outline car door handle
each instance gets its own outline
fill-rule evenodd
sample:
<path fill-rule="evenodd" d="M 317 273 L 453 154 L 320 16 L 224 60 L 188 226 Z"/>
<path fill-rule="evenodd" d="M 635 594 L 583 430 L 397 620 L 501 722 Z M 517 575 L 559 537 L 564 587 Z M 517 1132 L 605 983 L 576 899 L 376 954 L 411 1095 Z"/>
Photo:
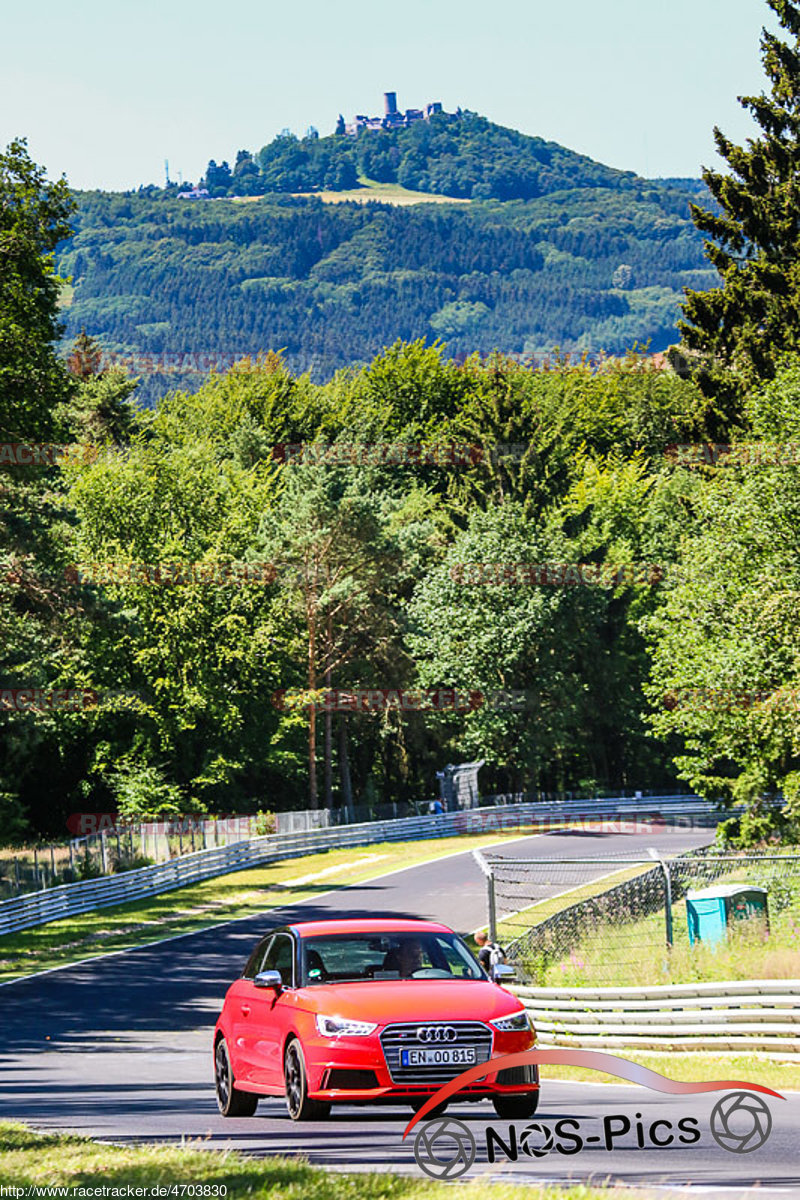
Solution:
<path fill-rule="evenodd" d="M 251 1011 L 250 1005 L 241 1005 L 241 1011 L 243 1016 L 249 1016 Z"/>

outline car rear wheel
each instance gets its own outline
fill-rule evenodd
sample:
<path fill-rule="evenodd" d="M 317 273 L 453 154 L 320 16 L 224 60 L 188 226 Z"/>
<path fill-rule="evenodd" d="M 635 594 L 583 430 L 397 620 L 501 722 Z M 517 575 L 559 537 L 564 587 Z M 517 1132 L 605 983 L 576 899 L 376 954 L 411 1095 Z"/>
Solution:
<path fill-rule="evenodd" d="M 498 1096 L 494 1097 L 492 1101 L 496 1114 L 503 1120 L 518 1120 L 532 1117 L 537 1111 L 539 1100 L 539 1090 L 534 1092 L 514 1095 Z"/>
<path fill-rule="evenodd" d="M 293 1039 L 286 1048 L 284 1059 L 284 1069 L 285 1089 L 287 1109 L 292 1120 L 296 1121 L 322 1119 L 329 1115 L 331 1106 L 329 1102 L 310 1099 L 307 1093 L 307 1073 L 301 1045 L 297 1039 Z"/>
<path fill-rule="evenodd" d="M 426 1114 L 426 1118 L 431 1119 L 443 1115 L 448 1107 L 448 1101 L 444 1101 L 436 1106 Z M 431 1097 L 421 1097 L 410 1101 L 410 1106 L 414 1112 L 418 1112 L 428 1100 Z"/>
<path fill-rule="evenodd" d="M 228 1049 L 224 1038 L 220 1038 L 215 1049 L 215 1082 L 217 1102 L 219 1110 L 224 1117 L 249 1117 L 255 1113 L 258 1102 L 258 1095 L 241 1091 L 235 1087 Z"/>

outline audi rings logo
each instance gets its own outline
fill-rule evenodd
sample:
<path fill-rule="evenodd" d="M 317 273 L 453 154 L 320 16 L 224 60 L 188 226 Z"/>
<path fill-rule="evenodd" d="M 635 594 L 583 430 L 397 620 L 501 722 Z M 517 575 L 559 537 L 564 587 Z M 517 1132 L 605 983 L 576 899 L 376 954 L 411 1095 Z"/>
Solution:
<path fill-rule="evenodd" d="M 416 1135 L 413 1152 L 418 1165 L 425 1173 L 436 1179 L 455 1179 L 466 1173 L 475 1161 L 477 1150 L 474 1136 L 465 1124 L 452 1118 L 443 1117 L 423 1123 Z"/>
<path fill-rule="evenodd" d="M 428 1043 L 441 1042 L 452 1042 L 456 1040 L 457 1034 L 456 1029 L 451 1026 L 438 1026 L 432 1025 L 418 1027 L 416 1036 L 419 1041 Z"/>
<path fill-rule="evenodd" d="M 769 1109 L 761 1097 L 744 1091 L 737 1091 L 724 1096 L 715 1106 L 711 1115 L 711 1133 L 718 1145 L 732 1153 L 748 1153 L 758 1149 L 769 1139 L 772 1126 L 772 1117 Z"/>

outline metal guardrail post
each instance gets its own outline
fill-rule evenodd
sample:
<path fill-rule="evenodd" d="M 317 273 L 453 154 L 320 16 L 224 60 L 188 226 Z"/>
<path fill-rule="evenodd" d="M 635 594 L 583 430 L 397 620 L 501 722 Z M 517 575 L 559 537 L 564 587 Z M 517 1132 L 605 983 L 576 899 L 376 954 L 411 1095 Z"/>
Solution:
<path fill-rule="evenodd" d="M 496 902 L 494 872 L 491 865 L 479 850 L 475 849 L 472 853 L 474 858 L 485 877 L 487 882 L 487 910 L 489 937 L 492 942 L 496 941 L 497 933 Z"/>
<path fill-rule="evenodd" d="M 490 868 L 490 872 L 487 877 L 488 895 L 488 912 L 489 938 L 492 943 L 496 942 L 497 938 L 496 904 L 494 872 Z"/>
<path fill-rule="evenodd" d="M 671 876 L 668 863 L 659 854 L 657 850 L 649 847 L 649 852 L 652 858 L 660 864 L 663 873 L 664 885 L 665 929 L 666 948 L 671 949 L 674 943 Z"/>

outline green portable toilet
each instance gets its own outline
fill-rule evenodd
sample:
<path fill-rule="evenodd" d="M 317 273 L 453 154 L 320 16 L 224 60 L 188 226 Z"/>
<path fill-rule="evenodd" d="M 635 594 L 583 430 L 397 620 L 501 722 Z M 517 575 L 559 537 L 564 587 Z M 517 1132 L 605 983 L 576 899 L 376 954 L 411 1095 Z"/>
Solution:
<path fill-rule="evenodd" d="M 724 938 L 728 926 L 738 920 L 760 917 L 768 930 L 768 906 L 766 889 L 746 884 L 732 884 L 695 891 L 687 892 L 686 903 L 689 938 L 691 945 L 698 941 L 713 945 Z"/>

